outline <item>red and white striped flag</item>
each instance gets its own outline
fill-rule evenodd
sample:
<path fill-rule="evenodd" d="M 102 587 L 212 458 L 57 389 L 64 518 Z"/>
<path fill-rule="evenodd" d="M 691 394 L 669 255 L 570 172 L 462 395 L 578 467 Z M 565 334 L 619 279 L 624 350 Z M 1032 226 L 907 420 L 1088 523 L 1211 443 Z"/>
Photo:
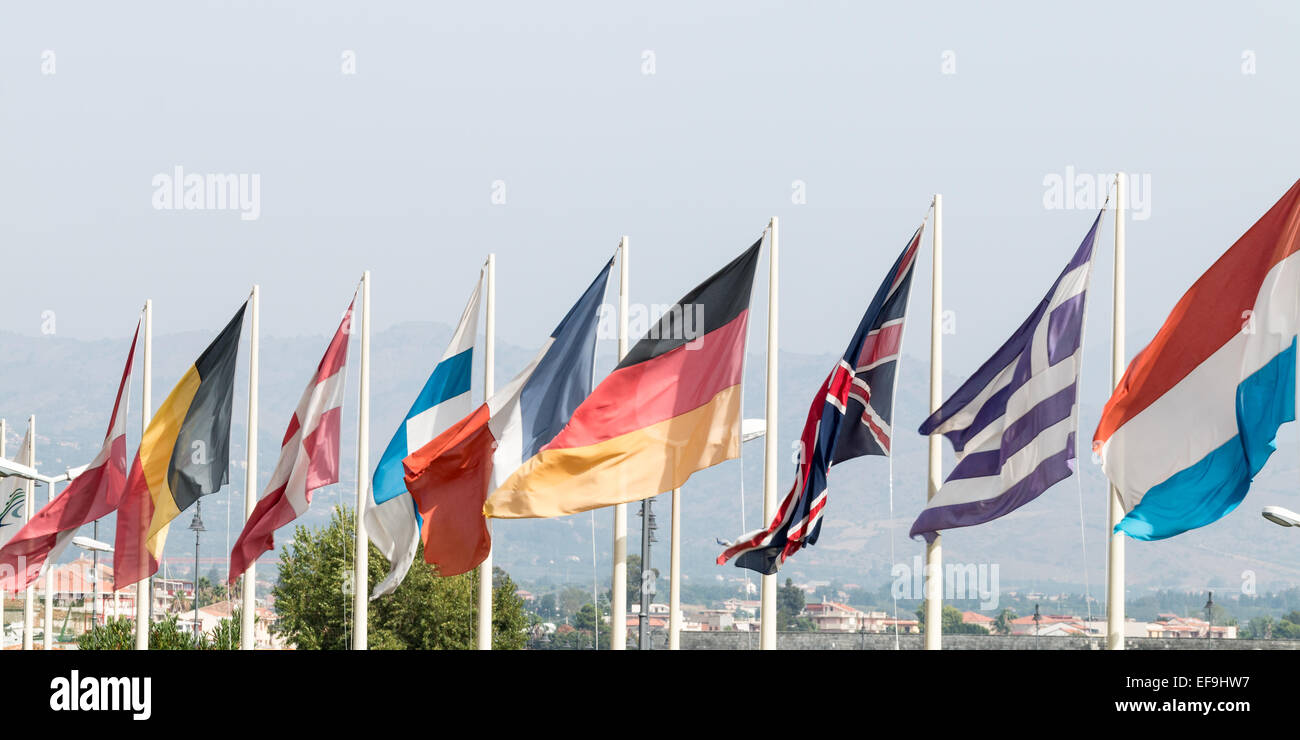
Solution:
<path fill-rule="evenodd" d="M 125 430 L 132 368 L 139 331 L 139 324 L 122 375 L 107 433 L 100 451 L 86 469 L 75 477 L 64 492 L 34 515 L 0 550 L 0 589 L 12 593 L 20 591 L 36 579 L 45 563 L 55 561 L 82 525 L 103 517 L 117 509 L 125 486 L 126 476 L 126 439 Z"/>
<path fill-rule="evenodd" d="M 232 549 L 229 577 L 232 584 L 260 555 L 274 548 L 274 532 L 306 512 L 316 489 L 337 482 L 339 477 L 341 409 L 345 388 L 345 366 L 353 308 L 351 304 L 299 403 L 286 431 L 279 460 L 268 486 Z"/>

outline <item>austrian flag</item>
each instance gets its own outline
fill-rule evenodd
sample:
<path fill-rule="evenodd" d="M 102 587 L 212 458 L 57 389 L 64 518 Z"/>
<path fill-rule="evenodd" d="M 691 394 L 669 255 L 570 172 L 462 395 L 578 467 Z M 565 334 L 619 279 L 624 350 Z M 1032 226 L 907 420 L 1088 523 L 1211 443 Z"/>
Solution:
<path fill-rule="evenodd" d="M 349 333 L 354 307 L 350 305 L 311 381 L 305 390 L 286 431 L 279 460 L 267 488 L 244 527 L 232 551 L 229 578 L 231 584 L 263 553 L 274 548 L 274 532 L 306 512 L 316 489 L 337 482 L 339 477 L 341 410 L 345 387 L 345 368 Z"/>

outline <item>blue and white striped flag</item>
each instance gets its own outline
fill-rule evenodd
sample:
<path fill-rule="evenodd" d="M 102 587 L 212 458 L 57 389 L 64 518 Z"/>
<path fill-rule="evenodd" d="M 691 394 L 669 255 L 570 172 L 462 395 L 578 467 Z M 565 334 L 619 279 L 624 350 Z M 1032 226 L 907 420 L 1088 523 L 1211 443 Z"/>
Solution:
<path fill-rule="evenodd" d="M 940 530 L 979 524 L 1002 516 L 1026 504 L 1074 472 L 1077 396 L 1086 293 L 1092 269 L 1093 246 L 1101 217 L 1100 212 L 1086 237 L 1053 286 L 1024 323 L 919 429 L 921 434 L 942 433 L 952 444 L 956 454 L 956 466 L 911 527 L 910 535 L 932 542 Z"/>
<path fill-rule="evenodd" d="M 402 582 L 414 559 L 419 541 L 420 523 L 418 512 L 404 481 L 403 459 L 426 444 L 472 411 L 471 394 L 471 369 L 479 309 L 482 278 L 482 273 L 448 347 L 382 455 L 373 476 L 372 496 L 368 498 L 365 514 L 369 537 L 391 563 L 390 573 L 372 590 L 371 599 L 392 592 Z"/>

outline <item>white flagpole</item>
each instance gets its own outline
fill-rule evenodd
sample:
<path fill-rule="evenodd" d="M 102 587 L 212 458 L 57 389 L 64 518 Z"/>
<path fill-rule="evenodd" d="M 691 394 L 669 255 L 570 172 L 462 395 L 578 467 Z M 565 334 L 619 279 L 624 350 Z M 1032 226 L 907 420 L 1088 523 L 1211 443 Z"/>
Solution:
<path fill-rule="evenodd" d="M 671 543 L 670 548 L 670 588 L 669 605 L 670 609 L 669 626 L 669 650 L 680 650 L 680 632 L 681 628 L 680 611 L 680 558 L 681 488 L 675 488 L 672 492 L 672 502 L 670 526 Z"/>
<path fill-rule="evenodd" d="M 369 491 L 369 419 L 370 287 L 370 270 L 363 273 L 361 293 L 362 303 L 362 314 L 360 348 L 358 440 L 356 463 L 356 493 L 353 601 L 353 650 L 368 650 L 368 538 L 363 513 Z"/>
<path fill-rule="evenodd" d="M 34 589 L 29 586 L 24 588 L 24 615 L 23 650 L 33 650 L 34 613 Z M 29 523 L 35 514 L 35 480 L 29 480 L 24 482 L 27 487 L 24 498 L 25 506 L 25 519 Z M 35 447 L 36 443 L 35 420 L 34 416 L 29 416 L 28 425 L 28 434 L 32 440 L 24 463 L 31 467 L 35 468 Z"/>
<path fill-rule="evenodd" d="M 142 352 L 142 436 L 147 429 L 152 412 L 151 392 L 152 332 L 152 302 L 150 298 L 145 304 L 144 313 L 144 342 Z M 151 600 L 151 577 L 145 577 L 136 584 L 136 650 L 148 650 Z M 116 547 L 123 543 L 115 543 Z"/>
<path fill-rule="evenodd" d="M 1122 651 L 1125 647 L 1124 561 L 1125 546 L 1122 534 L 1114 533 L 1114 527 L 1123 519 L 1124 511 L 1118 488 L 1110 485 L 1108 503 L 1109 541 L 1107 577 L 1107 648 Z M 1122 171 L 1116 177 L 1115 234 L 1111 379 L 1113 388 L 1119 384 L 1125 369 L 1125 230 L 1126 176 Z"/>
<path fill-rule="evenodd" d="M 626 646 L 627 580 L 626 562 L 627 558 L 627 513 L 626 504 L 616 504 L 614 510 L 610 624 L 611 650 L 624 650 Z M 629 273 L 628 265 L 629 239 L 625 234 L 619 242 L 620 267 L 618 356 L 621 361 L 628 352 L 628 317 Z"/>
<path fill-rule="evenodd" d="M 495 392 L 494 376 L 495 312 L 495 253 L 490 253 L 488 257 L 486 281 L 487 292 L 485 318 L 484 383 L 484 397 L 485 403 Z M 492 637 L 493 561 L 491 548 L 479 568 L 477 627 L 477 649 L 482 650 L 492 650 Z M 486 523 L 491 526 L 490 520 Z"/>
<path fill-rule="evenodd" d="M 934 217 L 932 263 L 931 347 L 930 367 L 930 413 L 937 411 L 942 402 L 942 207 L 942 194 L 935 194 L 933 203 Z M 928 650 L 941 650 L 942 628 L 942 603 L 943 581 L 941 539 L 937 534 L 934 541 L 926 546 L 925 611 L 925 624 L 924 647 Z M 942 484 L 942 435 L 932 433 L 929 437 L 927 501 L 934 497 Z"/>
<path fill-rule="evenodd" d="M 250 317 L 249 382 L 247 420 L 245 498 L 245 523 L 250 519 L 257 502 L 257 457 L 258 403 L 260 324 L 259 319 L 260 287 L 254 284 L 250 299 Z M 240 633 L 240 650 L 255 650 L 256 576 L 256 565 L 255 560 L 249 564 L 242 578 L 242 599 Z"/>
<path fill-rule="evenodd" d="M 6 458 L 6 446 L 7 424 L 5 419 L 0 419 L 0 458 Z M 0 587 L 0 640 L 3 637 L 5 624 L 4 611 L 4 590 Z"/>
<path fill-rule="evenodd" d="M 42 644 L 43 650 L 52 650 L 53 630 L 53 611 L 54 563 L 47 561 L 44 568 L 43 636 Z M 47 486 L 47 504 L 52 503 L 57 494 L 55 482 L 49 482 Z M 92 599 L 97 600 L 98 596 L 97 588 L 92 594 Z M 98 574 L 95 573 L 95 584 L 98 585 Z"/>
<path fill-rule="evenodd" d="M 773 216 L 769 226 L 769 281 L 766 374 L 765 414 L 766 418 L 763 486 L 764 494 L 764 523 L 770 522 L 774 516 L 778 505 L 777 496 L 778 385 L 778 297 L 779 275 L 778 218 Z M 766 650 L 776 650 L 776 574 L 769 574 L 761 577 L 760 648 Z"/>

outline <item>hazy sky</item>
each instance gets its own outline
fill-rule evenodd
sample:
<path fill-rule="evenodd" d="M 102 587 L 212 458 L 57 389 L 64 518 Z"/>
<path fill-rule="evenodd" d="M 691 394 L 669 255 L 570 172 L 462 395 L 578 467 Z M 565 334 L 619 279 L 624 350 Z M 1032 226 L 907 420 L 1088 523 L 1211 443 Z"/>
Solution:
<path fill-rule="evenodd" d="M 1129 224 L 1130 353 L 1141 347 L 1185 288 L 1295 180 L 1300 58 L 1296 6 L 1287 3 L 1175 4 L 1104 2 L 1049 7 L 1039 3 L 462 3 L 302 2 L 190 3 L 4 2 L 0 14 L 0 229 L 7 293 L 0 329 L 38 335 L 44 311 L 53 310 L 59 334 L 77 337 L 126 336 L 145 297 L 156 301 L 156 332 L 218 330 L 255 281 L 263 285 L 263 333 L 270 336 L 330 332 L 363 269 L 373 270 L 376 327 L 412 320 L 456 321 L 486 252 L 498 254 L 498 332 L 510 342 L 535 347 L 626 233 L 633 239 L 633 301 L 669 303 L 757 238 L 772 214 L 782 218 L 782 347 L 804 352 L 840 352 L 888 265 L 924 215 L 934 191 L 945 194 L 946 298 L 958 324 L 946 347 L 947 369 L 964 376 L 986 358 L 1045 291 L 1091 223 L 1092 211 L 1045 208 L 1045 177 L 1124 170 L 1149 178 L 1149 218 Z M 180 167 L 187 173 L 256 175 L 260 184 L 258 218 L 242 220 L 238 211 L 157 210 L 154 178 Z M 1112 222 L 1107 218 L 1091 305 L 1090 341 L 1107 341 Z M 918 279 L 908 352 L 924 355 L 928 291 Z"/>

